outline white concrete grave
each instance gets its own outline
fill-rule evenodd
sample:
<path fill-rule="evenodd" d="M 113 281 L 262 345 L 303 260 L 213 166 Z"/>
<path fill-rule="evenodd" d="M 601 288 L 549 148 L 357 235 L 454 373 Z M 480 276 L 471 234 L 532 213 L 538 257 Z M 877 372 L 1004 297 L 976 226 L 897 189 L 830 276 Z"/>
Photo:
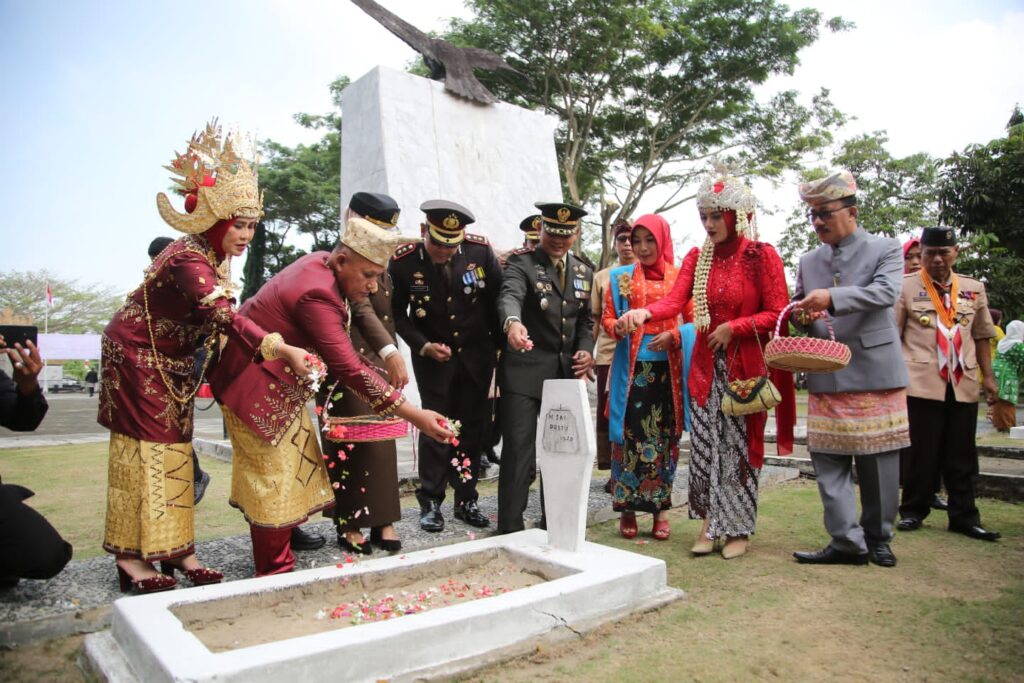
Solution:
<path fill-rule="evenodd" d="M 114 603 L 111 630 L 87 636 L 84 650 L 89 668 L 100 680 L 154 683 L 175 681 L 277 683 L 283 680 L 330 683 L 386 680 L 396 681 L 442 679 L 531 651 L 541 642 L 566 638 L 637 611 L 656 608 L 682 597 L 682 591 L 666 586 L 666 567 L 662 560 L 586 542 L 576 553 L 548 546 L 546 532 L 531 530 L 385 558 L 228 583 L 120 599 Z M 390 586 L 393 576 L 445 571 L 453 563 L 487 553 L 504 555 L 542 578 L 535 586 L 405 616 L 230 649 L 208 647 L 183 621 L 182 613 L 202 614 L 206 620 L 233 621 L 239 603 L 251 602 L 266 614 L 265 639 L 275 637 L 275 610 L 287 610 L 290 596 L 328 591 L 334 586 L 361 581 Z"/>
<path fill-rule="evenodd" d="M 550 544 L 559 549 L 577 552 L 584 544 L 588 508 L 587 502 L 596 450 L 596 440 L 585 383 L 581 380 L 563 380 L 544 381 L 539 423 L 536 440 L 536 452 L 545 490 L 545 513 Z"/>
<path fill-rule="evenodd" d="M 1011 427 L 1009 431 L 1009 438 L 1014 439 L 1024 439 L 1024 426 L 1017 426 L 1015 427 Z"/>

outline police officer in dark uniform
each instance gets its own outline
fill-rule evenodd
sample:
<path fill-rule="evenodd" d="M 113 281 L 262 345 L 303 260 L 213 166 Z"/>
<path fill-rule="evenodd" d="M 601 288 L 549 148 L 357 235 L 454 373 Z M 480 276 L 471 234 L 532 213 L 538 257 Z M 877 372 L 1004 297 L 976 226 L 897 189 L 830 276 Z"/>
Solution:
<path fill-rule="evenodd" d="M 419 442 L 419 465 L 420 485 L 416 494 L 421 507 L 421 527 L 427 531 L 442 531 L 445 522 L 440 510 L 449 482 L 454 490 L 455 518 L 477 527 L 486 527 L 490 520 L 478 509 L 476 484 L 480 469 L 480 456 L 490 417 L 487 398 L 500 334 L 496 303 L 503 276 L 498 261 L 486 238 L 464 232 L 466 226 L 476 220 L 469 210 L 451 201 L 432 200 L 420 205 L 427 222 L 422 225 L 424 242 L 398 248 L 388 269 L 394 282 L 393 308 L 397 331 L 411 349 L 414 372 L 423 405 L 462 423 L 458 446 L 441 444 L 421 435 Z"/>
<path fill-rule="evenodd" d="M 593 320 L 590 311 L 593 271 L 585 261 L 571 253 L 570 249 L 578 235 L 579 221 L 587 213 L 579 207 L 561 203 L 537 203 L 543 217 L 539 245 L 534 249 L 523 248 L 515 251 L 508 257 L 498 308 L 506 339 L 498 374 L 501 392 L 500 415 L 503 442 L 498 497 L 498 527 L 500 532 L 515 532 L 524 529 L 523 514 L 526 507 L 532 469 L 535 465 L 535 437 L 544 379 L 586 378 L 592 368 Z"/>

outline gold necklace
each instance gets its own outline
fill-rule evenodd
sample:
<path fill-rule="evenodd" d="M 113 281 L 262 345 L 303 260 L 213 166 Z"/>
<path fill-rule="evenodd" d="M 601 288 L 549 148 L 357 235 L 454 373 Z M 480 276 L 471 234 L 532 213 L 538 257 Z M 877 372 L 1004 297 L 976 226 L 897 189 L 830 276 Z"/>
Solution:
<path fill-rule="evenodd" d="M 186 396 L 179 395 L 166 375 L 161 358 L 162 356 L 156 346 L 148 300 L 148 283 L 155 279 L 159 268 L 154 264 L 141 285 L 144 303 L 144 312 L 155 364 L 162 381 L 172 399 L 182 405 L 190 403 L 201 386 L 212 356 L 212 349 L 219 335 L 215 333 L 208 335 L 204 343 L 205 355 L 203 366 L 199 377 L 190 393 Z M 216 272 L 217 266 L 210 257 L 211 251 L 204 255 Z M 189 249 L 183 249 L 168 255 L 161 263 L 161 267 L 172 256 Z"/>

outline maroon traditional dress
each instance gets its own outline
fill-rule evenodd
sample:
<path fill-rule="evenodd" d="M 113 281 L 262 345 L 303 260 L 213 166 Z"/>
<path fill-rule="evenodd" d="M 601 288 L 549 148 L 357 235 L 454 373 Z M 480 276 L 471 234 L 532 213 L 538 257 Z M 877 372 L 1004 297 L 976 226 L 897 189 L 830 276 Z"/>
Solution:
<path fill-rule="evenodd" d="M 739 237 L 715 246 L 707 287 L 707 302 L 711 320 L 708 329 L 697 333 L 689 379 L 691 418 L 691 448 L 689 488 L 689 514 L 692 519 L 709 519 L 708 537 L 747 536 L 753 533 L 756 521 L 758 473 L 763 462 L 766 413 L 738 417 L 722 414 L 721 403 L 727 381 L 764 375 L 767 371 L 758 345 L 766 342 L 780 311 L 789 303 L 782 261 L 770 245 Z M 678 314 L 693 292 L 695 270 L 700 250 L 694 247 L 684 259 L 680 274 L 670 295 L 647 307 L 655 321 Z M 707 338 L 719 325 L 728 322 L 734 334 L 728 350 L 711 353 Z"/>
<path fill-rule="evenodd" d="M 110 552 L 149 561 L 192 554 L 194 541 L 192 464 L 193 398 L 197 384 L 194 374 L 194 353 L 201 337 L 206 334 L 211 348 L 222 333 L 254 357 L 266 333 L 261 327 L 233 313 L 229 280 L 219 275 L 216 254 L 203 235 L 188 235 L 168 246 L 146 271 L 145 278 L 106 327 L 102 336 L 102 375 L 98 422 L 111 430 L 106 523 L 103 547 Z"/>
<path fill-rule="evenodd" d="M 209 381 L 222 406 L 233 446 L 231 504 L 240 509 L 251 526 L 257 575 L 289 571 L 295 562 L 287 543 L 288 529 L 304 522 L 310 514 L 334 505 L 334 493 L 306 406 L 311 394 L 282 359 L 253 364 L 251 350 L 244 344 L 228 343 Z M 378 415 L 391 416 L 406 399 L 360 359 L 348 335 L 349 309 L 339 290 L 326 252 L 313 252 L 290 265 L 265 284 L 256 295 L 245 302 L 239 312 L 256 323 L 280 333 L 287 344 L 304 348 L 321 356 L 329 375 L 364 401 Z"/>

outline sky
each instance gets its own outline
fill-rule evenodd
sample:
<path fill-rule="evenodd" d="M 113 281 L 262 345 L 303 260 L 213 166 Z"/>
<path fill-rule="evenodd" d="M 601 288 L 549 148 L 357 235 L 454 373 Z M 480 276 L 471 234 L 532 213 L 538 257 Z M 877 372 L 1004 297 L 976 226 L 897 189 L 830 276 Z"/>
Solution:
<path fill-rule="evenodd" d="M 296 112 L 324 113 L 332 109 L 327 85 L 341 74 L 356 79 L 378 64 L 402 69 L 416 54 L 351 3 L 340 0 L 219 0 L 198 5 L 191 15 L 180 2 L 119 0 L 0 0 L 0 142 L 4 151 L 0 172 L 1 236 L 0 271 L 47 269 L 57 276 L 127 291 L 139 283 L 151 238 L 175 234 L 156 214 L 155 195 L 170 185 L 163 166 L 210 117 L 290 146 L 317 138 L 294 122 Z M 790 6 L 812 6 L 855 22 L 855 30 L 824 37 L 801 55 L 801 64 L 793 75 L 774 79 L 763 89 L 766 95 L 788 87 L 809 94 L 827 86 L 837 107 L 857 119 L 838 133 L 841 138 L 884 128 L 896 157 L 923 151 L 938 156 L 1000 136 L 1015 103 L 1024 101 L 1024 0 L 857 0 L 807 0 Z M 423 30 L 443 30 L 449 16 L 469 16 L 460 0 L 385 0 L 384 5 Z M 762 238 L 776 238 L 797 198 L 793 187 L 754 183 L 761 202 L 776 214 L 761 216 Z M 680 242 L 697 241 L 700 229 L 692 206 L 682 206 L 668 217 Z M 236 260 L 233 269 L 237 281 L 243 264 Z M 655 209 L 654 200 L 636 215 Z"/>

